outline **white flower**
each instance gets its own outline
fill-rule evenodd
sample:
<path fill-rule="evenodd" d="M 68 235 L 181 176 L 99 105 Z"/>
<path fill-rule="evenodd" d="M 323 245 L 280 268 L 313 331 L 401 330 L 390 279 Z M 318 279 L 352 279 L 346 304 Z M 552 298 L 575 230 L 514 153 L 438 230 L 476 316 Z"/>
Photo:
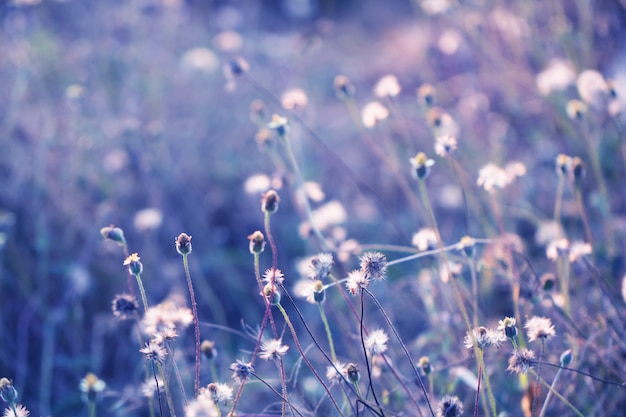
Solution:
<path fill-rule="evenodd" d="M 503 332 L 486 328 L 481 326 L 473 329 L 471 334 L 467 331 L 464 341 L 464 346 L 469 349 L 474 348 L 474 341 L 476 342 L 476 346 L 481 350 L 488 347 L 493 346 L 498 347 L 501 341 L 507 340 Z"/>
<path fill-rule="evenodd" d="M 401 88 L 397 79 L 394 75 L 386 75 L 379 80 L 376 85 L 374 89 L 374 93 L 377 97 L 381 98 L 388 97 L 395 97 L 401 92 Z"/>
<path fill-rule="evenodd" d="M 562 91 L 566 89 L 576 80 L 576 74 L 574 68 L 571 62 L 558 58 L 554 58 L 549 62 L 547 67 L 536 76 L 536 83 L 537 89 L 541 95 L 546 96 L 556 91 Z"/>
<path fill-rule="evenodd" d="M 444 157 L 453 153 L 457 148 L 457 141 L 456 137 L 449 135 L 443 136 L 437 136 L 435 143 L 435 151 L 438 156 Z"/>
<path fill-rule="evenodd" d="M 276 360 L 285 355 L 290 346 L 282 345 L 282 340 L 278 339 L 270 339 L 272 340 L 262 342 L 261 349 L 259 356 L 260 358 L 266 361 L 272 359 Z"/>
<path fill-rule="evenodd" d="M 435 233 L 432 228 L 423 228 L 413 235 L 412 240 L 412 245 L 417 247 L 419 250 L 423 251 L 437 247 L 437 238 Z"/>
<path fill-rule="evenodd" d="M 504 188 L 510 184 L 516 177 L 525 175 L 526 169 L 523 163 L 515 162 L 509 164 L 503 169 L 491 163 L 484 166 L 480 169 L 477 184 L 482 187 L 487 191 L 491 193 L 495 192 L 495 188 Z"/>
<path fill-rule="evenodd" d="M 550 319 L 545 317 L 534 316 L 526 322 L 524 327 L 527 331 L 527 335 L 530 342 L 531 342 L 537 339 L 549 339 L 555 335 L 555 329 Z"/>
<path fill-rule="evenodd" d="M 378 355 L 384 353 L 387 349 L 388 335 L 382 329 L 378 329 L 369 333 L 364 342 L 367 350 L 369 352 L 373 355 Z"/>
<path fill-rule="evenodd" d="M 602 107 L 608 97 L 609 90 L 607 82 L 602 75 L 598 71 L 589 69 L 580 73 L 577 79 L 576 84 L 579 96 L 585 103 L 593 107 L 598 108 Z"/>
<path fill-rule="evenodd" d="M 326 375 L 327 379 L 331 381 L 331 383 L 339 382 L 343 379 L 342 376 L 346 373 L 345 369 L 346 365 L 340 362 L 335 362 L 333 366 L 327 366 L 326 371 Z"/>
<path fill-rule="evenodd" d="M 287 91 L 281 96 L 281 102 L 284 108 L 290 110 L 297 108 L 304 108 L 308 103 L 308 98 L 305 91 L 299 88 L 295 88 Z"/>
<path fill-rule="evenodd" d="M 360 288 L 365 288 L 369 285 L 369 281 L 361 270 L 353 270 L 348 274 L 348 278 L 346 282 L 346 286 L 349 292 L 353 295 L 357 294 Z"/>
<path fill-rule="evenodd" d="M 265 272 L 263 276 L 263 282 L 267 284 L 282 284 L 284 281 L 284 275 L 281 271 L 280 269 L 274 268 L 270 268 L 265 271 Z"/>
<path fill-rule="evenodd" d="M 362 122 L 365 128 L 372 128 L 380 121 L 385 120 L 389 116 L 389 112 L 386 107 L 376 100 L 365 105 L 361 113 L 362 117 Z"/>

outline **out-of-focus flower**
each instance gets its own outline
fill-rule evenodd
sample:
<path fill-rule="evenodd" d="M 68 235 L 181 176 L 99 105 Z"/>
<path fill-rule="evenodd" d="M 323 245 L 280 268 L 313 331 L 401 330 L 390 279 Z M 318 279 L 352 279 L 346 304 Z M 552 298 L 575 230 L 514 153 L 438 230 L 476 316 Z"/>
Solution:
<path fill-rule="evenodd" d="M 387 264 L 387 260 L 384 254 L 377 252 L 365 252 L 360 258 L 360 267 L 365 276 L 369 280 L 380 280 L 386 278 Z"/>
<path fill-rule="evenodd" d="M 219 61 L 214 52 L 207 48 L 203 47 L 194 47 L 184 52 L 180 60 L 180 67 L 183 71 L 190 72 L 212 73 L 219 67 Z"/>
<path fill-rule="evenodd" d="M 537 89 L 541 95 L 546 96 L 554 92 L 563 91 L 572 84 L 573 84 L 576 79 L 576 74 L 575 69 L 571 61 L 558 58 L 553 58 L 548 64 L 546 68 L 537 75 L 535 80 Z"/>
<path fill-rule="evenodd" d="M 377 123 L 388 118 L 389 112 L 387 108 L 377 101 L 372 101 L 374 102 L 367 103 L 364 107 L 361 114 L 364 127 L 369 128 L 375 127 Z"/>
<path fill-rule="evenodd" d="M 362 270 L 354 270 L 349 273 L 346 283 L 346 286 L 348 290 L 352 295 L 356 295 L 360 289 L 369 287 L 369 281 Z"/>
<path fill-rule="evenodd" d="M 434 230 L 431 228 L 423 228 L 413 235 L 412 240 L 412 245 L 417 247 L 421 251 L 437 248 L 437 237 Z"/>
<path fill-rule="evenodd" d="M 481 326 L 473 329 L 471 334 L 467 331 L 464 341 L 464 346 L 469 349 L 474 348 L 474 340 L 478 349 L 484 350 L 485 348 L 493 346 L 498 347 L 501 342 L 505 340 L 505 336 L 503 332 L 496 330 L 489 329 Z"/>
<path fill-rule="evenodd" d="M 139 232 L 144 232 L 158 229 L 162 224 L 163 218 L 163 214 L 161 210 L 157 208 L 145 208 L 137 212 L 134 217 L 134 225 L 135 229 Z"/>
<path fill-rule="evenodd" d="M 342 100 L 350 99 L 354 97 L 355 91 L 355 87 L 346 76 L 341 75 L 337 75 L 334 80 L 334 84 L 335 93 L 338 98 Z"/>
<path fill-rule="evenodd" d="M 340 362 L 335 362 L 333 366 L 327 366 L 326 371 L 326 378 L 333 383 L 339 382 L 343 379 L 342 376 L 345 372 L 346 365 Z"/>
<path fill-rule="evenodd" d="M 422 0 L 420 4 L 423 10 L 426 15 L 431 16 L 444 13 L 450 8 L 452 4 L 452 0 Z"/>
<path fill-rule="evenodd" d="M 241 383 L 242 383 L 250 379 L 251 376 L 254 371 L 254 369 L 250 363 L 245 362 L 242 360 L 237 360 L 236 362 L 231 364 L 229 368 L 233 371 L 232 378 Z"/>
<path fill-rule="evenodd" d="M 412 170 L 411 172 L 413 177 L 420 180 L 424 179 L 428 176 L 430 172 L 430 168 L 435 164 L 434 160 L 428 158 L 425 153 L 419 152 L 417 155 L 409 160 L 412 166 Z"/>
<path fill-rule="evenodd" d="M 135 313 L 138 311 L 139 305 L 136 299 L 133 295 L 125 294 L 119 294 L 114 297 L 112 304 L 113 315 L 120 321 L 129 319 L 134 317 Z"/>
<path fill-rule="evenodd" d="M 387 350 L 388 335 L 381 329 L 376 329 L 368 334 L 364 342 L 367 350 L 370 354 L 375 355 L 379 355 L 383 353 Z"/>
<path fill-rule="evenodd" d="M 190 401 L 185 407 L 185 417 L 218 417 L 218 414 L 216 406 L 213 401 L 209 395 L 204 395 L 202 396 L 198 396 L 198 398 Z"/>
<path fill-rule="evenodd" d="M 179 307 L 171 301 L 166 300 L 158 305 L 151 307 L 146 311 L 142 321 L 145 333 L 151 336 L 168 328 L 173 327 L 177 329 L 182 329 L 188 327 L 193 321 L 193 315 L 190 309 L 186 307 Z"/>
<path fill-rule="evenodd" d="M 436 138 L 435 143 L 435 150 L 436 154 L 442 157 L 445 157 L 452 154 L 457 148 L 457 139 L 453 136 L 448 135 L 444 136 L 440 136 Z"/>
<path fill-rule="evenodd" d="M 259 355 L 260 358 L 267 361 L 271 359 L 276 360 L 280 359 L 281 357 L 285 355 L 289 348 L 289 346 L 282 344 L 282 340 L 278 339 L 271 339 L 262 343 L 261 348 Z"/>
<path fill-rule="evenodd" d="M 573 99 L 575 100 L 569 100 L 566 104 L 566 113 L 569 118 L 573 120 L 581 120 L 588 111 L 587 105 L 583 102 L 579 100 Z"/>
<path fill-rule="evenodd" d="M 431 107 L 426 114 L 426 121 L 433 131 L 435 137 L 444 136 L 449 136 L 458 137 L 460 132 L 459 126 L 451 115 L 440 107 Z"/>
<path fill-rule="evenodd" d="M 430 84 L 423 84 L 417 88 L 416 93 L 417 99 L 419 104 L 422 104 L 428 107 L 434 106 L 435 102 L 435 97 L 436 91 L 434 86 Z"/>
<path fill-rule="evenodd" d="M 484 166 L 480 169 L 477 184 L 483 187 L 487 192 L 494 193 L 496 188 L 504 188 L 510 184 L 517 176 L 522 176 L 526 173 L 526 169 L 524 165 L 518 162 L 509 164 L 503 169 L 491 163 Z"/>
<path fill-rule="evenodd" d="M 509 359 L 508 366 L 507 370 L 517 374 L 522 373 L 524 374 L 528 372 L 532 365 L 535 356 L 533 351 L 532 351 L 525 348 L 521 349 L 515 349 Z"/>
<path fill-rule="evenodd" d="M 586 104 L 596 109 L 604 108 L 608 100 L 609 88 L 606 81 L 602 75 L 596 70 L 589 69 L 580 73 L 577 79 L 576 84 L 579 96 Z"/>
<path fill-rule="evenodd" d="M 216 49 L 223 52 L 235 53 L 242 49 L 243 43 L 243 38 L 238 32 L 231 30 L 227 30 L 220 32 L 213 37 L 213 44 Z"/>
<path fill-rule="evenodd" d="M 96 400 L 99 393 L 100 393 L 106 389 L 106 383 L 102 380 L 97 377 L 94 373 L 89 373 L 80 381 L 79 388 L 83 394 L 86 401 L 92 402 Z"/>
<path fill-rule="evenodd" d="M 387 75 L 378 80 L 374 88 L 374 93 L 377 97 L 381 98 L 388 97 L 393 97 L 397 96 L 401 92 L 401 88 L 396 76 L 392 75 Z"/>
<path fill-rule="evenodd" d="M 298 108 L 304 108 L 308 103 L 308 98 L 306 93 L 303 89 L 299 88 L 294 88 L 285 92 L 281 97 L 281 102 L 283 107 L 288 110 L 292 110 Z"/>
<path fill-rule="evenodd" d="M 534 316 L 526 322 L 524 327 L 527 331 L 527 335 L 530 342 L 538 339 L 542 339 L 547 340 L 555 335 L 555 329 L 550 319 L 545 317 Z"/>
<path fill-rule="evenodd" d="M 270 189 L 271 185 L 271 181 L 270 177 L 265 174 L 259 174 L 252 174 L 244 183 L 244 189 L 246 193 L 254 195 L 264 192 Z"/>

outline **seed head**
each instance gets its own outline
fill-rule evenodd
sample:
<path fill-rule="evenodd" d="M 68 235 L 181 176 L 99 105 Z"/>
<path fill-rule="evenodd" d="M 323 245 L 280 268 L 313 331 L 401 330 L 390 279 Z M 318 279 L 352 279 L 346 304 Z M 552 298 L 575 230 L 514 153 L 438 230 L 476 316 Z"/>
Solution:
<path fill-rule="evenodd" d="M 313 256 L 309 262 L 308 266 L 309 272 L 309 278 L 318 280 L 322 280 L 326 278 L 330 273 L 334 262 L 332 254 L 326 253 L 320 253 L 319 255 Z"/>
<path fill-rule="evenodd" d="M 154 338 L 146 343 L 144 348 L 140 349 L 140 352 L 143 353 L 146 359 L 154 362 L 163 363 L 167 354 L 167 351 L 165 347 Z"/>
<path fill-rule="evenodd" d="M 260 358 L 267 361 L 271 359 L 275 360 L 279 360 L 283 356 L 284 356 L 289 348 L 289 346 L 282 344 L 282 340 L 278 339 L 271 339 L 271 340 L 263 342 L 261 346 L 261 351 L 259 354 Z"/>
<path fill-rule="evenodd" d="M 15 404 L 14 407 L 14 411 L 13 409 L 12 411 L 10 407 L 6 408 L 2 415 L 2 417 L 27 417 L 31 414 L 30 413 L 26 408 L 26 407 L 21 404 Z"/>
<path fill-rule="evenodd" d="M 480 327 L 473 329 L 471 335 L 468 331 L 464 339 L 464 346 L 469 349 L 474 348 L 474 340 L 477 347 L 482 350 L 488 347 L 493 346 L 499 347 L 500 342 L 505 340 L 504 333 L 481 326 Z"/>
<path fill-rule="evenodd" d="M 533 351 L 523 348 L 525 349 L 516 349 L 509 358 L 507 370 L 518 374 L 522 373 L 526 374 L 531 367 L 535 356 Z"/>
<path fill-rule="evenodd" d="M 534 316 L 526 322 L 525 327 L 530 342 L 531 342 L 537 339 L 542 339 L 547 340 L 555 335 L 555 329 L 550 319 L 545 317 Z"/>
<path fill-rule="evenodd" d="M 190 253 L 191 253 L 192 249 L 191 240 L 192 236 L 187 235 L 186 233 L 181 233 L 176 239 L 175 241 L 176 247 L 177 252 L 182 255 L 186 255 Z"/>
<path fill-rule="evenodd" d="M 208 387 L 200 389 L 200 395 L 209 395 L 212 400 L 217 404 L 227 405 L 232 399 L 233 395 L 233 389 L 229 385 L 222 383 L 211 383 L 206 386 Z"/>
<path fill-rule="evenodd" d="M 263 278 L 263 282 L 274 285 L 277 284 L 282 284 L 284 281 L 284 276 L 280 269 L 274 268 L 270 268 L 265 271 Z"/>
<path fill-rule="evenodd" d="M 382 329 L 378 329 L 371 332 L 365 339 L 364 343 L 367 350 L 370 354 L 375 355 L 379 355 L 383 353 L 387 350 L 388 335 Z"/>
<path fill-rule="evenodd" d="M 270 214 L 274 213 L 278 210 L 278 206 L 280 201 L 280 198 L 278 194 L 275 190 L 269 190 L 265 193 L 264 193 L 261 200 L 263 212 Z"/>
<path fill-rule="evenodd" d="M 369 281 L 362 270 L 354 270 L 349 273 L 346 283 L 346 286 L 348 290 L 352 295 L 356 295 L 361 288 L 365 288 L 369 286 Z"/>
<path fill-rule="evenodd" d="M 238 359 L 236 362 L 231 364 L 229 368 L 232 372 L 233 370 L 232 378 L 241 383 L 248 381 L 254 371 L 254 369 L 251 364 Z"/>
<path fill-rule="evenodd" d="M 99 230 L 104 239 L 109 240 L 115 242 L 121 246 L 124 246 L 126 243 L 123 230 L 120 228 L 110 225 L 111 226 L 104 227 Z"/>
<path fill-rule="evenodd" d="M 435 413 L 436 417 L 458 417 L 462 415 L 463 411 L 463 405 L 459 399 L 455 396 L 446 395 L 442 399 L 437 408 Z"/>
<path fill-rule="evenodd" d="M 127 294 L 119 294 L 114 297 L 112 304 L 112 309 L 114 317 L 121 321 L 129 319 L 134 317 L 135 312 L 137 312 L 139 307 L 137 300 L 134 296 Z"/>
<path fill-rule="evenodd" d="M 384 254 L 377 252 L 365 252 L 360 258 L 360 267 L 365 276 L 369 280 L 380 280 L 385 279 L 386 275 L 387 267 L 387 260 Z"/>
<path fill-rule="evenodd" d="M 259 254 L 263 252 L 266 243 L 262 232 L 257 230 L 252 234 L 248 236 L 249 242 L 249 249 L 251 254 Z"/>
<path fill-rule="evenodd" d="M 560 358 L 560 362 L 561 366 L 567 366 L 571 363 L 572 359 L 572 353 L 571 349 L 568 349 L 561 354 Z"/>
<path fill-rule="evenodd" d="M 412 166 L 412 174 L 415 179 L 424 179 L 428 176 L 430 172 L 430 168 L 435 164 L 435 161 L 427 158 L 426 154 L 420 151 L 415 157 L 410 159 L 410 162 Z"/>
<path fill-rule="evenodd" d="M 139 275 L 142 273 L 143 269 L 143 265 L 140 260 L 140 258 L 137 253 L 133 253 L 127 257 L 123 263 L 124 266 L 128 266 L 128 267 L 130 274 L 135 275 Z"/>

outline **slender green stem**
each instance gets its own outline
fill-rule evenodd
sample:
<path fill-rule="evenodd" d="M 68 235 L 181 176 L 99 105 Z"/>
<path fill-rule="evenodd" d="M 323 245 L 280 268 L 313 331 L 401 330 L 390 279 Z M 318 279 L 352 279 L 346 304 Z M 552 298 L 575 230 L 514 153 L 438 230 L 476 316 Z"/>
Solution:
<path fill-rule="evenodd" d="M 479 366 L 478 375 L 477 390 L 475 398 L 474 415 L 474 417 L 478 417 L 478 413 L 480 394 L 480 388 L 482 372 L 482 368 L 480 367 Z"/>
<path fill-rule="evenodd" d="M 490 407 L 493 414 L 493 417 L 497 417 L 496 403 L 495 399 L 488 374 L 485 366 L 484 357 L 484 353 L 482 349 L 478 348 L 479 349 L 475 349 L 476 354 L 479 364 L 479 373 L 482 369 L 483 379 L 486 387 L 489 400 Z"/>
<path fill-rule="evenodd" d="M 587 241 L 593 248 L 593 242 L 591 230 L 589 224 L 584 206 L 582 196 L 582 190 L 577 186 L 576 193 L 576 199 L 579 212 L 584 228 Z"/>
<path fill-rule="evenodd" d="M 172 363 L 177 382 L 180 388 L 183 401 L 185 408 L 188 404 L 188 400 L 185 391 L 184 386 L 180 372 L 176 361 L 174 358 L 174 352 L 170 344 L 166 343 L 166 347 Z"/>
<path fill-rule="evenodd" d="M 570 264 L 568 256 L 560 255 L 557 260 L 557 265 L 561 291 L 564 301 L 564 310 L 567 315 L 571 318 L 571 312 L 569 291 L 570 271 Z"/>
<path fill-rule="evenodd" d="M 544 403 L 540 412 L 539 417 L 543 417 L 545 414 L 550 399 L 553 394 L 553 391 L 555 391 L 554 387 L 555 387 L 560 375 L 562 371 L 563 370 L 559 368 L 550 387 L 550 389 L 545 399 Z"/>
<path fill-rule="evenodd" d="M 140 274 L 134 274 L 140 291 L 145 312 L 149 309 L 145 291 Z"/>
<path fill-rule="evenodd" d="M 182 255 L 184 268 L 189 290 L 191 300 L 195 331 L 195 372 L 194 395 L 196 399 L 198 397 L 199 387 L 200 359 L 200 338 L 199 323 L 197 311 L 197 306 L 188 264 L 188 253 L 183 253 Z"/>
<path fill-rule="evenodd" d="M 327 317 L 324 310 L 322 303 L 317 303 L 322 321 L 324 326 L 328 341 L 332 359 L 336 364 L 337 360 L 332 334 Z"/>
<path fill-rule="evenodd" d="M 88 405 L 89 411 L 89 417 L 96 417 L 96 404 L 94 400 L 90 400 Z M 16 410 L 14 409 L 15 416 L 17 417 L 17 413 L 15 413 Z"/>
<path fill-rule="evenodd" d="M 565 180 L 565 175 L 558 175 L 558 183 L 557 187 L 555 204 L 554 211 L 554 221 L 559 227 L 559 231 L 561 226 L 560 221 L 561 210 L 563 195 Z"/>
<path fill-rule="evenodd" d="M 156 361 L 156 365 L 162 380 L 166 396 L 167 403 L 170 410 L 170 413 L 172 417 L 176 417 L 176 415 L 173 402 L 169 388 L 169 386 L 167 383 L 165 376 L 164 370 L 162 365 L 160 362 Z"/>
<path fill-rule="evenodd" d="M 581 417 L 585 417 L 583 413 L 582 413 L 572 404 L 556 390 L 535 372 L 534 369 L 530 368 L 529 372 L 538 378 L 536 379 L 545 386 L 558 398 L 574 412 L 577 416 Z"/>

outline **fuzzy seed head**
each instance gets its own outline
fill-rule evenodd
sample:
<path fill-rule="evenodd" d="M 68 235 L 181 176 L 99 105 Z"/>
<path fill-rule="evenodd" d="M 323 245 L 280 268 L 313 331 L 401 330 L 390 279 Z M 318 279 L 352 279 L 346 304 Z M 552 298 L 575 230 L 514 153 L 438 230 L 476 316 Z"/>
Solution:
<path fill-rule="evenodd" d="M 348 290 L 352 295 L 356 295 L 361 288 L 365 288 L 369 286 L 369 281 L 362 270 L 354 270 L 349 273 L 346 283 L 346 286 Z"/>
<path fill-rule="evenodd" d="M 384 353 L 387 349 L 388 336 L 383 329 L 378 329 L 373 331 L 366 337 L 364 342 L 367 350 L 371 355 L 379 355 Z"/>
<path fill-rule="evenodd" d="M 176 239 L 175 241 L 176 247 L 177 252 L 182 255 L 186 255 L 190 253 L 191 253 L 192 249 L 191 240 L 192 236 L 187 235 L 186 233 L 181 233 Z"/>
<path fill-rule="evenodd" d="M 365 252 L 360 258 L 360 268 L 363 273 L 368 280 L 381 280 L 385 279 L 387 270 L 387 260 L 384 254 L 377 252 Z"/>
<path fill-rule="evenodd" d="M 146 359 L 154 362 L 163 363 L 167 355 L 167 351 L 165 347 L 154 338 L 146 343 L 144 348 L 140 349 L 140 352 L 144 355 Z"/>
<path fill-rule="evenodd" d="M 12 381 L 4 377 L 0 379 L 0 397 L 4 401 L 9 404 L 13 404 L 17 401 L 18 393 L 14 386 L 13 387 Z"/>
<path fill-rule="evenodd" d="M 284 281 L 284 275 L 281 271 L 280 269 L 274 268 L 270 268 L 265 271 L 265 272 L 263 276 L 263 281 L 267 284 L 273 284 L 271 285 L 282 284 Z"/>
<path fill-rule="evenodd" d="M 435 103 L 435 97 L 436 91 L 435 87 L 430 84 L 423 84 L 416 90 L 416 94 L 418 103 L 423 103 L 427 107 L 432 107 Z"/>
<path fill-rule="evenodd" d="M 222 383 L 211 383 L 206 386 L 208 387 L 200 389 L 200 395 L 207 395 L 217 404 L 226 405 L 232 400 L 233 396 L 233 388 L 226 384 Z"/>
<path fill-rule="evenodd" d="M 138 310 L 139 306 L 137 299 L 133 296 L 128 294 L 119 294 L 114 297 L 112 304 L 112 308 L 113 314 L 115 318 L 121 321 L 129 319 L 134 318 L 135 314 Z"/>
<path fill-rule="evenodd" d="M 542 339 L 547 340 L 555 335 L 555 329 L 550 319 L 545 317 L 534 316 L 526 322 L 525 327 L 528 338 L 530 342 L 538 339 Z"/>
<path fill-rule="evenodd" d="M 349 382 L 354 383 L 352 384 L 357 383 L 360 379 L 360 373 L 358 368 L 356 364 L 352 363 L 350 363 L 346 365 L 345 370 L 346 376 Z"/>
<path fill-rule="evenodd" d="M 251 254 L 259 254 L 263 252 L 266 243 L 262 232 L 258 230 L 248 236 L 249 242 L 249 249 Z"/>
<path fill-rule="evenodd" d="M 285 355 L 289 348 L 289 346 L 282 344 L 282 340 L 278 339 L 271 339 L 262 343 L 261 348 L 259 355 L 260 358 L 267 361 L 271 359 L 278 360 Z"/>
<path fill-rule="evenodd" d="M 517 374 L 522 373 L 527 373 L 531 367 L 535 356 L 533 351 L 523 348 L 525 349 L 516 349 L 509 358 L 507 370 Z"/>
<path fill-rule="evenodd" d="M 271 214 L 275 213 L 278 209 L 279 201 L 280 203 L 280 198 L 278 194 L 275 190 L 270 190 L 263 194 L 261 201 L 263 212 Z"/>
<path fill-rule="evenodd" d="M 329 275 L 334 264 L 334 262 L 332 254 L 326 253 L 321 253 L 317 255 L 312 257 L 308 265 L 309 273 L 309 278 L 317 280 L 321 280 L 325 279 Z"/>
<path fill-rule="evenodd" d="M 442 399 L 437 408 L 435 413 L 436 417 L 458 417 L 462 415 L 463 411 L 463 405 L 459 399 L 455 396 L 446 395 Z"/>
<path fill-rule="evenodd" d="M 248 381 L 254 371 L 254 369 L 250 363 L 247 363 L 242 360 L 237 360 L 236 362 L 231 364 L 229 368 L 232 372 L 233 370 L 232 378 L 241 383 Z"/>

